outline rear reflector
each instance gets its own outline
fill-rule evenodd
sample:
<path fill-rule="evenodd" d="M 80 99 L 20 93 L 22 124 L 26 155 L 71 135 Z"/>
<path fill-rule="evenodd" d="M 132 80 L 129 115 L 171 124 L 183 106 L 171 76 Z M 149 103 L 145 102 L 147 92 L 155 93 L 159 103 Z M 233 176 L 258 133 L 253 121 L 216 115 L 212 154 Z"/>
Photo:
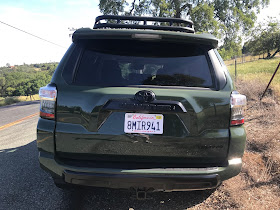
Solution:
<path fill-rule="evenodd" d="M 40 117 L 50 119 L 54 119 L 55 115 L 54 117 L 54 114 L 47 113 L 40 110 Z"/>
<path fill-rule="evenodd" d="M 231 95 L 231 126 L 241 125 L 244 124 L 244 110 L 246 106 L 246 96 L 244 95 L 239 94 L 237 91 L 233 91 Z"/>
<path fill-rule="evenodd" d="M 47 119 L 55 119 L 55 105 L 56 101 L 57 91 L 55 86 L 49 84 L 49 85 L 40 88 L 39 93 L 41 103 L 40 104 L 40 117 Z"/>
<path fill-rule="evenodd" d="M 240 120 L 231 120 L 231 125 L 237 125 L 244 124 L 244 118 Z"/>

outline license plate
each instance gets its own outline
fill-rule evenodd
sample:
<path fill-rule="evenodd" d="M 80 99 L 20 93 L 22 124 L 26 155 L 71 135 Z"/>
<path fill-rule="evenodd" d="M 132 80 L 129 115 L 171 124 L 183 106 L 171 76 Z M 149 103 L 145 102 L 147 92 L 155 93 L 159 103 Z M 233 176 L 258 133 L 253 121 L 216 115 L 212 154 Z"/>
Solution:
<path fill-rule="evenodd" d="M 161 114 L 150 114 L 132 113 L 127 113 L 125 114 L 124 131 L 126 133 L 135 133 L 162 134 L 163 132 L 163 115 Z"/>

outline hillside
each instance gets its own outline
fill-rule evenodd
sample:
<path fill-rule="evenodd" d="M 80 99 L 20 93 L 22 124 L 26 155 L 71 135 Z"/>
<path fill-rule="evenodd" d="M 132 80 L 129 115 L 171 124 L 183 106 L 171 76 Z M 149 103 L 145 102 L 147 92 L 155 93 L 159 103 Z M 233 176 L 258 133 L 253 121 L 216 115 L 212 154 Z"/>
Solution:
<path fill-rule="evenodd" d="M 33 95 L 38 93 L 39 88 L 45 85 L 49 82 L 54 71 L 58 63 L 45 63 L 43 64 L 36 64 L 26 65 L 28 64 L 14 66 L 4 67 L 0 67 L 0 97 L 15 96 L 24 96 Z"/>

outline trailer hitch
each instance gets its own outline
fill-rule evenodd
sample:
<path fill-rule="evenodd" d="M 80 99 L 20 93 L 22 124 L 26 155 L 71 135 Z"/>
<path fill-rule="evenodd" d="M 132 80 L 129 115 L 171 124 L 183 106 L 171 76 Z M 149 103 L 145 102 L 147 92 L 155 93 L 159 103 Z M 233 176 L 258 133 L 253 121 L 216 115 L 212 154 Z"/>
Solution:
<path fill-rule="evenodd" d="M 144 188 L 140 188 L 142 189 L 138 188 L 134 189 L 136 188 L 132 189 L 136 192 L 136 196 L 134 197 L 135 196 L 131 197 L 134 199 L 136 198 L 138 200 L 142 200 L 151 199 L 151 197 L 147 196 L 148 191 L 149 192 L 151 192 L 154 190 L 151 188 L 148 189 Z"/>
<path fill-rule="evenodd" d="M 136 190 L 136 199 L 139 200 L 145 200 L 147 197 L 147 192 L 145 191 L 140 190 Z"/>

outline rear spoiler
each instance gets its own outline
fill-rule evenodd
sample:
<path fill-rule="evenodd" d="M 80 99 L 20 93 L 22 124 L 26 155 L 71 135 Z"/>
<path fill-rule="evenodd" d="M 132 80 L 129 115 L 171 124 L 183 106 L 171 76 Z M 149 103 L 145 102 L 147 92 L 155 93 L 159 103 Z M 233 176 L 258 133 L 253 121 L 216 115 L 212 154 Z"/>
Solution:
<path fill-rule="evenodd" d="M 196 34 L 181 32 L 166 31 L 156 30 L 148 30 L 126 29 L 97 29 L 83 28 L 75 31 L 72 37 L 72 42 L 77 42 L 77 40 L 94 39 L 126 39 L 135 40 L 139 39 L 143 40 L 147 39 L 152 40 L 173 42 L 186 43 L 194 43 L 203 45 L 207 45 L 211 48 L 217 48 L 218 44 L 218 39 L 212 35 L 208 34 Z"/>

